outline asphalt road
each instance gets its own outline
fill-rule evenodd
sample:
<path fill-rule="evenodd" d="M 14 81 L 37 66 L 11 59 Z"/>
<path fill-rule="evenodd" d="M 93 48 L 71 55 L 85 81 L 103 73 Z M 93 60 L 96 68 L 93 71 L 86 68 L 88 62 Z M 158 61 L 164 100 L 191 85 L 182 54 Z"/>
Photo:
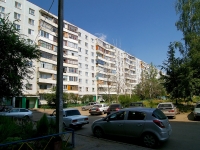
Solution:
<path fill-rule="evenodd" d="M 172 127 L 172 134 L 169 140 L 161 145 L 160 145 L 158 149 L 163 150 L 199 150 L 200 148 L 200 121 L 192 121 L 191 116 L 191 114 L 181 114 L 176 116 L 178 117 L 175 119 L 169 119 L 170 123 Z M 82 127 L 82 129 L 76 130 L 75 133 L 78 134 L 86 136 L 93 137 L 93 135 L 91 129 L 92 122 L 95 120 L 105 116 L 106 115 L 100 115 L 90 116 L 88 112 L 89 111 L 82 111 L 80 110 L 82 115 L 88 115 L 90 123 L 89 124 Z M 107 140 L 111 140 L 119 142 L 121 142 L 129 144 L 138 145 L 140 146 L 138 140 L 129 138 L 115 137 L 107 137 L 105 139 Z M 50 112 L 49 113 L 46 109 L 45 113 L 49 114 Z M 44 114 L 41 112 L 37 111 L 37 113 L 39 113 Z"/>

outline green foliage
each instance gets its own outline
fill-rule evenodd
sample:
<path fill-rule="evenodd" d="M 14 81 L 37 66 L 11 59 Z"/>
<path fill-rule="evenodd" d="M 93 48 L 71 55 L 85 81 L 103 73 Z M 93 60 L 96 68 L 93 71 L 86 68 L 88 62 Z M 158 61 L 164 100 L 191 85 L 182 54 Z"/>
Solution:
<path fill-rule="evenodd" d="M 33 60 L 36 60 L 40 58 L 40 51 L 38 47 L 34 44 L 30 45 L 24 35 L 20 35 L 19 31 L 15 28 L 15 23 L 18 21 L 11 22 L 6 18 L 0 18 L 0 50 L 0 56 L 4 56 L 0 58 L 0 70 L 1 74 L 0 75 L 0 97 L 12 97 L 22 95 L 22 91 L 25 86 L 25 82 L 22 81 L 26 80 L 28 82 L 29 79 L 32 79 L 32 75 L 34 71 L 34 70 L 31 64 Z"/>
<path fill-rule="evenodd" d="M 155 98 L 159 96 L 163 96 L 164 93 L 165 95 L 165 90 L 162 84 L 163 81 L 162 80 L 157 78 L 158 74 L 158 72 L 155 66 L 151 63 L 151 64 L 148 70 L 146 70 L 142 71 L 141 76 L 141 82 L 137 85 L 133 91 L 133 93 L 139 96 L 141 100 L 142 99 L 150 99 Z"/>
<path fill-rule="evenodd" d="M 21 133 L 21 129 L 20 128 L 12 119 L 12 118 L 7 117 L 3 116 L 0 116 L 0 136 L 1 134 L 0 139 L 0 143 L 7 139 L 6 137 L 20 137 Z"/>
<path fill-rule="evenodd" d="M 95 101 L 93 99 L 93 95 L 84 95 L 81 99 L 82 103 L 90 102 Z"/>
<path fill-rule="evenodd" d="M 129 107 L 130 103 L 134 100 L 129 97 L 131 96 L 124 95 L 120 95 L 118 99 L 118 100 L 122 105 L 124 107 Z"/>
<path fill-rule="evenodd" d="M 47 117 L 46 113 L 45 115 L 44 113 L 42 117 L 37 123 L 36 130 L 37 132 L 37 136 L 43 136 L 48 134 L 49 128 L 49 123 Z"/>

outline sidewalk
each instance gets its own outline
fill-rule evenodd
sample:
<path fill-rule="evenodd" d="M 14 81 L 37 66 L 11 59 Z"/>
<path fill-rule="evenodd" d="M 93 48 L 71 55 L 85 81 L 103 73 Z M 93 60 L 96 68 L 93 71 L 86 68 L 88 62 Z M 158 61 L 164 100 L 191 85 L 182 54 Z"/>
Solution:
<path fill-rule="evenodd" d="M 94 138 L 94 137 L 83 136 L 75 134 L 75 148 L 72 149 L 75 150 L 134 150 L 151 150 L 148 148 L 142 147 L 135 145 L 123 143 L 116 142 L 114 141 L 110 141 L 103 139 Z"/>

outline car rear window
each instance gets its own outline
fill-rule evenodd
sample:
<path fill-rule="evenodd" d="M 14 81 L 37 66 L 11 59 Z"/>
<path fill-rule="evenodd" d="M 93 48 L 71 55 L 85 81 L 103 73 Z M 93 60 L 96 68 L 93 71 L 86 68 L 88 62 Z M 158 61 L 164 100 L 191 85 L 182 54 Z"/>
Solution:
<path fill-rule="evenodd" d="M 159 109 L 155 109 L 153 112 L 152 116 L 158 119 L 163 120 L 167 118 L 164 113 L 160 110 Z"/>
<path fill-rule="evenodd" d="M 77 110 L 70 110 L 66 111 L 66 116 L 72 116 L 77 115 L 81 115 L 79 111 Z"/>
<path fill-rule="evenodd" d="M 109 108 L 120 108 L 120 105 L 118 104 L 114 104 L 109 106 L 111 107 Z"/>

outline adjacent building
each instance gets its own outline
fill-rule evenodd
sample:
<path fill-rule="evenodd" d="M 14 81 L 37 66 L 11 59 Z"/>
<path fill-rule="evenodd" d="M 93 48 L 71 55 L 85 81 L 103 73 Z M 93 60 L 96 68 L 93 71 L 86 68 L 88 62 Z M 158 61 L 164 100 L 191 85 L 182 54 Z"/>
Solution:
<path fill-rule="evenodd" d="M 93 95 L 93 100 L 97 100 L 105 94 L 131 94 L 134 86 L 140 82 L 140 77 L 141 71 L 145 68 L 146 63 L 132 55 L 117 47 L 68 22 L 64 19 L 63 23 L 64 27 L 63 28 L 63 92 L 73 93 L 79 96 L 89 95 Z M 40 60 L 31 62 L 31 64 L 34 69 L 33 79 L 26 84 L 26 88 L 23 96 L 13 98 L 9 103 L 16 107 L 33 108 L 37 108 L 38 105 L 45 102 L 43 95 L 45 93 L 51 92 L 52 88 L 56 86 L 57 70 L 57 44 L 58 22 L 58 17 L 35 5 L 26 0 L 0 0 L 0 18 L 4 17 L 8 15 L 10 21 L 18 20 L 15 23 L 16 28 L 19 29 L 21 34 L 26 35 L 27 40 L 30 44 L 35 43 L 39 45 L 41 52 L 41 56 Z"/>

